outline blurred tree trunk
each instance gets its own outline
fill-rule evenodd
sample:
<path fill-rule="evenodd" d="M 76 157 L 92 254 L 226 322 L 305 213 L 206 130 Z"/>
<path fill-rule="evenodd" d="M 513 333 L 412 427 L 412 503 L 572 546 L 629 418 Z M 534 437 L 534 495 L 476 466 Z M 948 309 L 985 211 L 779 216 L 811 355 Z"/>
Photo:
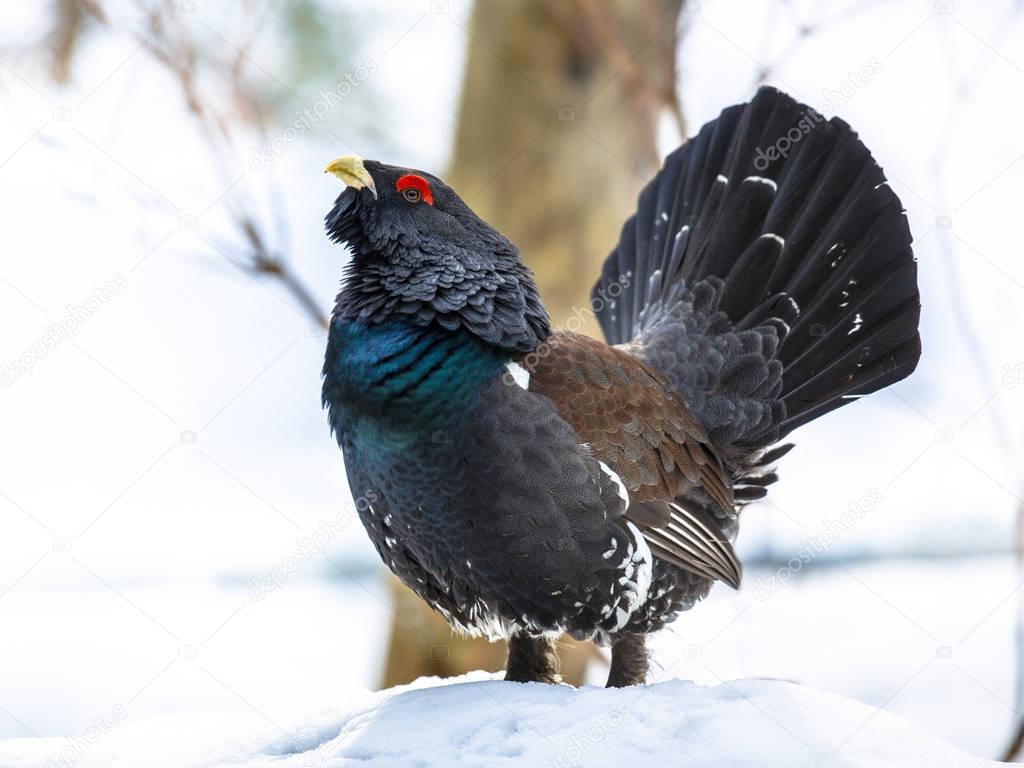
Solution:
<path fill-rule="evenodd" d="M 637 193 L 661 164 L 655 140 L 660 117 L 672 118 L 681 136 L 685 129 L 675 89 L 675 56 L 682 0 L 477 0 L 467 33 L 469 48 L 452 164 L 447 180 L 476 212 L 515 242 L 536 274 L 555 326 L 590 329 L 589 291 L 626 218 L 633 211 Z M 406 683 L 421 675 L 456 675 L 472 669 L 501 670 L 505 659 L 505 645 L 454 637 L 443 621 L 395 581 L 397 617 L 392 626 L 383 685 Z M 565 639 L 560 646 L 564 679 L 579 685 L 594 647 Z"/>
<path fill-rule="evenodd" d="M 657 122 L 666 109 L 679 116 L 675 92 L 676 28 L 683 0 L 573 0 L 520 0 L 513 2 L 478 0 L 469 31 L 471 39 L 450 181 L 477 212 L 516 243 L 537 276 L 555 324 L 564 323 L 573 308 L 588 308 L 589 290 L 627 215 L 633 210 L 637 193 L 661 163 L 656 144 Z"/>

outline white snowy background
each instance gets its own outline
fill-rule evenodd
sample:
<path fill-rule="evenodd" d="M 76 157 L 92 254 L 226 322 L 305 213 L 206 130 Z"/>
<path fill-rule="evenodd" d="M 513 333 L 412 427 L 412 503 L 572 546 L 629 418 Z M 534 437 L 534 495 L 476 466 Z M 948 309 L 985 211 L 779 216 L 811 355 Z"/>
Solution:
<path fill-rule="evenodd" d="M 332 302 L 345 255 L 322 237 L 322 217 L 339 191 L 324 162 L 347 152 L 441 172 L 449 155 L 465 50 L 468 3 L 395 0 L 366 4 L 340 3 L 348 72 L 371 59 L 377 70 L 264 167 L 214 168 L 173 84 L 128 34 L 87 36 L 69 86 L 56 88 L 30 50 L 46 19 L 37 4 L 6 4 L 0 12 L 0 211 L 0 375 L 26 354 L 34 367 L 0 388 L 0 738 L 76 736 L 103 720 L 119 730 L 158 715 L 230 709 L 260 718 L 285 704 L 312 712 L 357 701 L 378 683 L 391 606 L 380 565 L 357 522 L 337 532 L 331 521 L 352 519 L 341 460 L 318 403 L 323 336 L 275 284 L 247 276 L 223 258 L 233 236 L 227 205 L 279 206 L 288 229 L 273 234 L 326 310 Z M 909 212 L 919 263 L 924 357 L 913 378 L 802 430 L 767 503 L 748 509 L 739 545 L 750 565 L 740 593 L 721 588 L 657 639 L 655 677 L 711 685 L 743 678 L 779 678 L 834 692 L 895 714 L 983 758 L 999 754 L 1015 716 L 1015 625 L 1023 579 L 1011 554 L 1022 485 L 1020 425 L 1024 423 L 1024 258 L 1020 245 L 1020 194 L 1024 176 L 1024 24 L 1018 3 L 916 0 L 880 3 L 703 1 L 690 7 L 679 57 L 681 98 L 692 129 L 750 95 L 758 77 L 850 121 L 879 159 Z M 297 112 L 315 105 L 318 92 L 282 81 L 274 27 L 266 27 L 250 55 L 256 72 Z M 200 1 L 187 7 L 187 25 L 208 47 L 231 46 L 242 5 Z M 254 595 L 251 581 L 282 566 L 326 529 L 327 552 L 302 561 L 277 590 Z M 36 355 L 49 325 L 80 319 L 72 337 Z M 93 312 L 80 310 L 104 284 L 110 293 Z M 808 562 L 788 560 L 807 547 L 820 551 Z M 266 199 L 271 174 L 284 194 Z M 663 150 L 679 142 L 666 123 Z M 881 726 L 864 711 L 863 731 Z"/>

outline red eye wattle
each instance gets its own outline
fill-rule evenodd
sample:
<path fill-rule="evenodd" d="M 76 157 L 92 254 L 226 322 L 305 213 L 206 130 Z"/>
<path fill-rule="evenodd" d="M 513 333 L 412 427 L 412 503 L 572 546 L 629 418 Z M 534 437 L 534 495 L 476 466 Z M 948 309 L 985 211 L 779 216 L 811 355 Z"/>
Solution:
<path fill-rule="evenodd" d="M 421 200 L 433 206 L 433 197 L 431 188 L 427 180 L 420 176 L 415 174 L 405 174 L 396 181 L 395 187 L 397 191 L 401 193 L 411 202 L 417 202 Z"/>

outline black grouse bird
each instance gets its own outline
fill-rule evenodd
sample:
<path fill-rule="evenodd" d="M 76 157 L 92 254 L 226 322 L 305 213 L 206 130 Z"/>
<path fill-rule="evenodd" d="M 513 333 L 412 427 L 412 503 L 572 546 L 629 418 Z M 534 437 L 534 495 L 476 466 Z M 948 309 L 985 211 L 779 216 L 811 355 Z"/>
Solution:
<path fill-rule="evenodd" d="M 900 202 L 871 155 L 846 122 L 825 118 L 775 89 L 762 88 L 750 103 L 729 108 L 671 155 L 643 192 L 594 288 L 591 301 L 607 343 L 552 328 L 533 279 L 513 244 L 474 214 L 444 181 L 422 172 L 344 156 L 327 167 L 348 185 L 326 218 L 327 234 L 353 252 L 331 319 L 322 395 L 362 521 L 387 567 L 462 632 L 509 640 L 508 680 L 557 681 L 554 640 L 562 632 L 612 645 L 611 686 L 643 682 L 648 667 L 643 638 L 704 597 L 716 579 L 737 588 L 741 569 L 733 548 L 741 508 L 777 479 L 771 465 L 792 446 L 777 444 L 796 427 L 911 374 L 920 356 L 918 291 L 909 228 Z"/>

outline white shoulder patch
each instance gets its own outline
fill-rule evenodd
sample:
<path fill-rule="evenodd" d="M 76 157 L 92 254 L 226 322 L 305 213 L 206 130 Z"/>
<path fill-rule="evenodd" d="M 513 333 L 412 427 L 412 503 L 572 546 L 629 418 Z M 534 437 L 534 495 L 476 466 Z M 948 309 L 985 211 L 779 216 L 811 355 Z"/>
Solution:
<path fill-rule="evenodd" d="M 517 385 L 525 390 L 529 390 L 530 373 L 515 361 L 506 364 L 506 368 L 513 380 Z"/>

